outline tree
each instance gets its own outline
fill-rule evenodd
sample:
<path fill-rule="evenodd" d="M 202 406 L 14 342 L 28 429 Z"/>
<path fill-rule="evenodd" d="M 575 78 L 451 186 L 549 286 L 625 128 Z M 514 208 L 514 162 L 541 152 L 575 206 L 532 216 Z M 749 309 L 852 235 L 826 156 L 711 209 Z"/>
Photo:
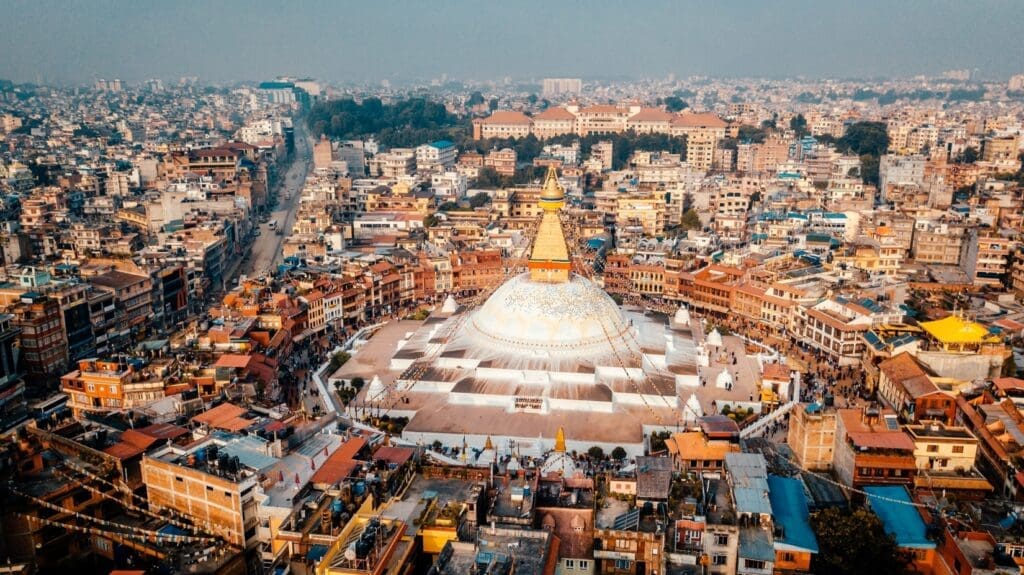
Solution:
<path fill-rule="evenodd" d="M 970 145 L 954 158 L 954 163 L 961 164 L 974 164 L 979 158 L 979 154 L 977 149 Z"/>
<path fill-rule="evenodd" d="M 349 354 L 345 352 L 338 352 L 332 355 L 331 360 L 328 366 L 328 371 L 332 373 L 336 371 L 346 363 L 350 358 Z"/>
<path fill-rule="evenodd" d="M 861 165 L 861 176 L 863 182 L 877 186 L 879 183 L 879 157 L 869 154 L 860 155 Z"/>
<path fill-rule="evenodd" d="M 500 188 L 502 184 L 501 177 L 493 167 L 483 167 L 478 170 L 476 181 L 477 188 L 492 189 Z"/>
<path fill-rule="evenodd" d="M 702 227 L 702 223 L 696 211 L 692 207 L 684 212 L 680 222 L 680 228 L 687 231 L 696 230 L 700 230 Z"/>
<path fill-rule="evenodd" d="M 811 519 L 811 524 L 817 536 L 820 551 L 814 558 L 813 571 L 838 575 L 858 575 L 864 573 L 875 575 L 902 575 L 908 573 L 909 563 L 905 554 L 898 548 L 894 539 L 886 533 L 884 527 L 878 517 L 869 511 L 860 509 L 850 513 L 831 507 L 815 514 Z"/>
<path fill-rule="evenodd" d="M 355 377 L 351 380 L 350 384 L 354 389 L 359 390 L 365 385 L 365 380 L 361 377 Z"/>
<path fill-rule="evenodd" d="M 453 201 L 447 201 L 438 206 L 438 211 L 457 211 L 460 209 L 459 204 Z"/>
<path fill-rule="evenodd" d="M 604 459 L 604 453 L 602 448 L 598 446 L 593 446 L 588 449 L 588 454 L 591 459 L 598 460 Z"/>
<path fill-rule="evenodd" d="M 665 98 L 664 103 L 667 111 L 675 113 L 683 110 L 689 107 L 688 103 L 678 96 L 670 96 Z"/>
<path fill-rule="evenodd" d="M 886 124 L 882 122 L 865 122 L 856 122 L 849 126 L 843 136 L 837 142 L 837 149 L 844 153 L 853 153 L 859 155 L 869 154 L 878 157 L 886 153 L 889 145 Z"/>
<path fill-rule="evenodd" d="M 466 102 L 466 106 L 471 108 L 484 103 L 484 98 L 479 91 L 474 91 L 470 96 Z"/>
<path fill-rule="evenodd" d="M 472 208 L 476 208 L 484 206 L 490 203 L 491 199 L 490 195 L 484 192 L 479 192 L 470 198 L 469 203 Z"/>
<path fill-rule="evenodd" d="M 797 138 L 802 138 L 808 134 L 807 125 L 807 121 L 803 114 L 799 114 L 790 120 L 790 129 L 794 131 Z"/>
<path fill-rule="evenodd" d="M 768 131 L 764 125 L 770 121 L 766 121 L 760 128 L 758 127 L 747 125 L 741 125 L 738 130 L 738 138 L 741 142 L 760 143 L 764 142 Z"/>
<path fill-rule="evenodd" d="M 488 106 L 489 110 L 492 112 L 498 109 L 499 101 L 497 98 L 493 98 L 489 101 Z"/>
<path fill-rule="evenodd" d="M 423 223 L 424 228 L 431 228 L 435 226 L 439 223 L 439 218 L 434 214 L 430 214 L 424 218 Z"/>
<path fill-rule="evenodd" d="M 617 446 L 612 450 L 611 455 L 612 459 L 617 461 L 621 461 L 625 459 L 627 455 L 627 453 L 623 447 Z"/>
<path fill-rule="evenodd" d="M 538 102 L 538 98 L 537 94 L 533 93 L 532 93 L 527 97 L 528 102 L 532 105 L 534 105 Z"/>

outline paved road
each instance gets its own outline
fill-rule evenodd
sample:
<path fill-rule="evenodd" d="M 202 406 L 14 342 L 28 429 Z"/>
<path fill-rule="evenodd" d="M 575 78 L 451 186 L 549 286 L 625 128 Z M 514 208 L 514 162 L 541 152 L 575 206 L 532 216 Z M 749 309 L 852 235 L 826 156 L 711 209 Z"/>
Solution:
<path fill-rule="evenodd" d="M 293 162 L 285 172 L 283 184 L 278 193 L 278 209 L 270 214 L 270 219 L 275 220 L 285 235 L 279 235 L 266 224 L 259 224 L 260 235 L 255 238 L 252 244 L 249 259 L 240 266 L 239 273 L 253 277 L 272 270 L 281 259 L 280 248 L 286 235 L 290 231 L 298 209 L 301 192 L 306 176 L 311 169 L 312 163 L 306 160 L 307 155 L 311 156 L 312 141 L 304 125 L 304 120 L 299 119 L 294 124 L 295 152 Z M 291 198 L 284 199 L 290 191 Z"/>

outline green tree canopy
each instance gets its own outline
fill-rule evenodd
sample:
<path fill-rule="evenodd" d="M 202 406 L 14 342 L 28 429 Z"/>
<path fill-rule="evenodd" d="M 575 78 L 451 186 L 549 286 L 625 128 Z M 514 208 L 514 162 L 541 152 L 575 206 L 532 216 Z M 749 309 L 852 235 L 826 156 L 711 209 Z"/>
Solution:
<path fill-rule="evenodd" d="M 683 110 L 689 107 L 688 103 L 678 96 L 669 96 L 664 99 L 664 103 L 666 107 L 667 111 L 675 113 Z"/>
<path fill-rule="evenodd" d="M 853 153 L 859 155 L 869 154 L 878 157 L 886 153 L 890 142 L 887 132 L 887 128 L 885 122 L 875 122 L 865 121 L 852 124 L 846 130 L 843 137 L 836 142 L 837 148 L 844 153 Z"/>
<path fill-rule="evenodd" d="M 683 213 L 680 223 L 680 228 L 686 231 L 699 230 L 702 228 L 702 223 L 696 211 L 692 207 Z"/>
<path fill-rule="evenodd" d="M 315 104 L 307 116 L 307 124 L 315 135 L 325 134 L 333 138 L 345 139 L 376 135 L 381 144 L 387 147 L 412 146 L 438 139 L 448 139 L 458 142 L 469 135 L 468 123 L 448 112 L 443 104 L 424 98 L 412 98 L 385 104 L 378 98 L 370 97 L 359 103 L 350 98 L 327 101 Z"/>
<path fill-rule="evenodd" d="M 490 195 L 484 192 L 479 192 L 473 196 L 469 199 L 469 203 L 472 208 L 476 208 L 484 206 L 490 203 L 491 199 Z"/>
<path fill-rule="evenodd" d="M 979 158 L 978 149 L 972 146 L 966 148 L 954 158 L 954 163 L 963 164 L 974 164 Z"/>
<path fill-rule="evenodd" d="M 604 458 L 604 453 L 602 448 L 598 446 L 592 446 L 587 450 L 588 455 L 593 459 L 599 460 Z"/>
<path fill-rule="evenodd" d="M 868 573 L 875 575 L 903 575 L 908 573 L 908 560 L 897 546 L 893 538 L 886 533 L 880 519 L 868 510 L 860 509 L 851 513 L 834 508 L 817 512 L 811 519 L 811 524 L 817 536 L 820 552 L 814 557 L 813 570 L 818 573 L 828 573 L 832 575 L 857 575 Z"/>
<path fill-rule="evenodd" d="M 798 114 L 790 120 L 789 126 L 795 133 L 797 138 L 802 138 L 808 134 L 807 121 L 803 114 Z"/>
<path fill-rule="evenodd" d="M 474 107 L 478 105 L 483 104 L 485 100 L 482 94 L 478 91 L 474 91 L 467 100 L 466 105 L 468 107 Z"/>
<path fill-rule="evenodd" d="M 624 448 L 620 446 L 616 446 L 611 453 L 612 460 L 613 459 L 620 461 L 626 458 L 627 454 Z"/>

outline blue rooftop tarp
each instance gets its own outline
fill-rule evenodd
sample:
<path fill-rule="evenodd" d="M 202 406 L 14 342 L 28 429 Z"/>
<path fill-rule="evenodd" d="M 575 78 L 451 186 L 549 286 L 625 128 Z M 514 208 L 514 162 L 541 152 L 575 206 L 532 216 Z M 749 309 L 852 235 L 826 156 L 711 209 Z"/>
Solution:
<path fill-rule="evenodd" d="M 937 545 L 926 537 L 926 526 L 922 517 L 904 486 L 867 486 L 863 489 L 867 492 L 869 505 L 882 522 L 886 531 L 894 537 L 898 547 L 920 549 L 934 549 Z"/>
<path fill-rule="evenodd" d="M 809 509 L 803 483 L 800 479 L 768 475 L 769 495 L 775 523 L 783 527 L 783 535 L 774 539 L 775 549 L 784 551 L 793 550 L 817 553 L 819 548 L 815 535 L 809 523 Z"/>
<path fill-rule="evenodd" d="M 320 544 L 313 544 L 307 553 L 306 558 L 309 561 L 313 562 L 317 562 L 321 560 L 328 551 L 328 546 Z"/>

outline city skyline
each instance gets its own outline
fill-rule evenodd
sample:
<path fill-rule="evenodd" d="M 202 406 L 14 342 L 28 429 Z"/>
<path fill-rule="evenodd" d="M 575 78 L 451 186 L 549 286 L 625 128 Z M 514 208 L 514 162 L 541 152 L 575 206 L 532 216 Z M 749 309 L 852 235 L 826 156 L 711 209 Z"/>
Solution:
<path fill-rule="evenodd" d="M 207 5 L 190 2 L 138 5 L 115 1 L 65 5 L 59 2 L 14 2 L 0 26 L 4 58 L 0 66 L 0 79 L 49 84 L 84 84 L 102 76 L 136 82 L 151 78 L 196 76 L 209 83 L 252 81 L 284 75 L 312 76 L 331 82 L 420 81 L 440 77 L 484 80 L 554 76 L 595 77 L 650 77 L 703 75 L 717 77 L 822 77 L 863 78 L 935 75 L 950 69 L 976 69 L 982 79 L 1000 79 L 1019 72 L 1024 39 L 1013 31 L 1013 24 L 1024 20 L 1024 3 L 996 0 L 978 3 L 912 1 L 891 6 L 878 2 L 825 6 L 800 0 L 786 0 L 772 4 L 729 2 L 704 6 L 687 3 L 647 2 L 637 6 L 607 1 L 592 5 L 523 2 L 514 11 L 495 5 L 473 5 L 459 0 L 439 9 L 404 3 L 345 6 L 309 1 L 292 10 L 289 4 L 267 1 Z"/>

